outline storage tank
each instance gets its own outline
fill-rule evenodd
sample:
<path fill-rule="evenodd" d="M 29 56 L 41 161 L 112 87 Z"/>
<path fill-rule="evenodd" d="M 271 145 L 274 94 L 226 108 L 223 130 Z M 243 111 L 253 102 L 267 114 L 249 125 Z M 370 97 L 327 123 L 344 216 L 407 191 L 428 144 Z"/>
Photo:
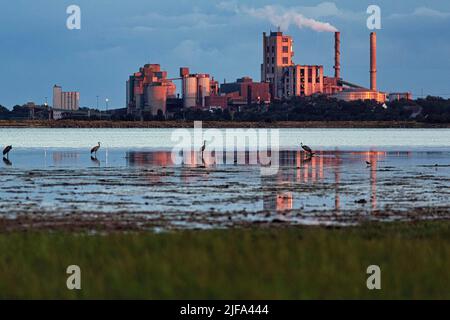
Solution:
<path fill-rule="evenodd" d="M 197 77 L 192 75 L 187 77 L 183 78 L 183 91 L 184 95 L 183 98 L 183 102 L 184 108 L 187 108 L 196 107 L 197 97 Z"/>
<path fill-rule="evenodd" d="M 198 77 L 198 93 L 199 105 L 200 103 L 202 107 L 205 107 L 205 97 L 210 96 L 210 79 L 209 75 L 205 74 L 200 74 L 196 77 Z"/>
<path fill-rule="evenodd" d="M 175 98 L 176 96 L 176 87 L 175 83 L 171 82 L 166 82 L 167 92 L 167 97 L 170 98 Z"/>
<path fill-rule="evenodd" d="M 151 85 L 146 87 L 146 99 L 147 103 L 146 104 L 146 109 L 150 111 L 151 111 L 152 115 L 157 115 L 158 110 L 161 110 L 164 114 L 166 113 L 167 91 L 167 87 L 162 85 Z"/>

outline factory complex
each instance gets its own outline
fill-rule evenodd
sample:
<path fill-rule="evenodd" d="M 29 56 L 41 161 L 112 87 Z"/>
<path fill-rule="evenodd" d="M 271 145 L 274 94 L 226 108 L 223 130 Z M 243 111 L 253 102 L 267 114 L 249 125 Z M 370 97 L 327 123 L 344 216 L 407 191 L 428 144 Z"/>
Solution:
<path fill-rule="evenodd" d="M 189 67 L 181 67 L 177 78 L 168 78 L 167 72 L 162 70 L 159 64 L 147 64 L 139 69 L 139 71 L 130 76 L 126 84 L 126 101 L 128 114 L 139 115 L 147 111 L 153 115 L 166 114 L 169 108 L 187 109 L 194 108 L 203 110 L 226 109 L 230 107 L 257 104 L 267 104 L 275 100 L 288 100 L 294 97 L 305 97 L 323 95 L 340 100 L 350 101 L 361 100 L 373 100 L 383 104 L 388 101 L 393 101 L 403 99 L 411 100 L 413 96 L 409 93 L 397 93 L 387 94 L 377 90 L 377 37 L 375 32 L 370 34 L 370 84 L 369 88 L 346 81 L 341 76 L 341 65 L 340 61 L 341 51 L 341 35 L 339 31 L 334 34 L 335 47 L 334 60 L 334 76 L 325 76 L 323 65 L 303 65 L 295 64 L 293 60 L 294 56 L 293 41 L 292 37 L 278 32 L 263 33 L 263 60 L 261 66 L 261 82 L 255 82 L 251 77 L 243 77 L 232 83 L 224 83 L 220 84 L 208 73 L 190 73 Z M 181 98 L 177 91 L 175 81 L 179 81 L 181 85 Z"/>
<path fill-rule="evenodd" d="M 168 106 L 187 109 L 196 108 L 204 110 L 225 109 L 229 107 L 256 104 L 267 104 L 274 100 L 286 100 L 296 97 L 305 97 L 319 95 L 325 95 L 331 98 L 348 101 L 363 100 L 374 100 L 381 104 L 390 101 L 405 99 L 412 100 L 411 93 L 397 93 L 387 94 L 377 90 L 377 36 L 374 32 L 370 34 L 370 88 L 351 83 L 341 78 L 341 32 L 335 32 L 334 76 L 325 76 L 323 65 L 300 65 L 293 62 L 294 54 L 292 37 L 279 32 L 263 33 L 263 60 L 261 66 L 261 82 L 256 82 L 249 77 L 243 77 L 232 83 L 219 83 L 207 73 L 190 73 L 189 68 L 181 67 L 178 78 L 167 78 L 167 72 L 162 70 L 159 64 L 148 64 L 139 69 L 139 71 L 130 76 L 126 86 L 127 104 L 127 113 L 140 116 L 144 112 L 148 112 L 155 116 L 159 113 L 166 114 Z M 175 81 L 181 81 L 181 97 L 177 93 Z"/>

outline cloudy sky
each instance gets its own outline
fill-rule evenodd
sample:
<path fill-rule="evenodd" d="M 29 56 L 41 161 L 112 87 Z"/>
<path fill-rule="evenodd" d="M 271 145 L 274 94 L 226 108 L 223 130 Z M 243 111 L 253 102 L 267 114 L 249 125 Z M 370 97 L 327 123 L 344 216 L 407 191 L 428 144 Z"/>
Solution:
<path fill-rule="evenodd" d="M 231 81 L 239 77 L 247 75 L 259 80 L 260 74 L 262 31 L 275 30 L 278 24 L 295 39 L 295 62 L 299 64 L 323 64 L 326 74 L 333 74 L 333 35 L 330 31 L 337 27 L 342 33 L 342 75 L 346 80 L 368 86 L 369 78 L 369 31 L 366 26 L 368 4 L 378 4 L 382 10 L 382 30 L 378 30 L 378 77 L 380 89 L 387 91 L 411 91 L 416 95 L 429 94 L 450 96 L 450 0 L 422 0 L 394 1 L 374 0 L 310 1 L 286 0 L 282 1 L 256 0 L 126 0 L 15 0 L 2 3 L 0 25 L 0 104 L 10 107 L 32 101 L 43 103 L 46 96 L 51 101 L 52 87 L 56 83 L 62 85 L 64 90 L 80 90 L 82 106 L 96 106 L 96 95 L 101 97 L 101 108 L 107 96 L 111 101 L 110 107 L 123 107 L 125 103 L 125 82 L 128 76 L 146 63 L 158 63 L 175 78 L 180 66 L 189 66 L 193 72 L 209 73 L 217 79 Z M 81 30 L 68 30 L 66 8 L 73 3 L 81 7 Z M 302 21 L 299 27 L 295 22 Z"/>

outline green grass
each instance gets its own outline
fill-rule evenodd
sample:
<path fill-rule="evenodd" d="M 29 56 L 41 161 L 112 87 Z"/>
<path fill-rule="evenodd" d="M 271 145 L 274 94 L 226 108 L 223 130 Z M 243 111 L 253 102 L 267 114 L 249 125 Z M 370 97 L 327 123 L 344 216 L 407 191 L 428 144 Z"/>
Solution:
<path fill-rule="evenodd" d="M 17 232 L 0 234 L 0 298 L 127 298 L 172 299 L 336 299 L 346 298 L 383 299 L 450 298 L 450 222 L 425 222 L 414 224 L 377 224 L 345 229 L 328 229 L 316 227 L 173 232 L 164 234 L 142 233 L 120 233 L 101 235 L 38 232 L 23 233 Z M 82 270 L 82 290 L 74 292 L 66 289 L 66 267 L 72 264 L 78 264 Z M 382 291 L 369 291 L 366 287 L 366 267 L 372 264 L 380 265 L 382 272 Z"/>

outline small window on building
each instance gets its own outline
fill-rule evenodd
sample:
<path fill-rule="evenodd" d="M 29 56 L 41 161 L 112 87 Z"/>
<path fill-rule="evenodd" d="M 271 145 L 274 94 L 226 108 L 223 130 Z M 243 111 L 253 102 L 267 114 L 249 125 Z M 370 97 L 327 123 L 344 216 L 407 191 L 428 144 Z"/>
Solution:
<path fill-rule="evenodd" d="M 289 47 L 287 46 L 283 46 L 283 50 L 282 48 L 283 52 L 284 53 L 288 53 L 289 51 Z"/>
<path fill-rule="evenodd" d="M 288 57 L 283 57 L 283 64 L 288 64 L 289 62 L 289 61 Z"/>
<path fill-rule="evenodd" d="M 275 58 L 273 56 L 272 58 L 272 64 L 276 63 L 275 62 Z"/>
<path fill-rule="evenodd" d="M 272 53 L 276 52 L 275 51 L 275 47 L 273 45 L 272 47 Z"/>

